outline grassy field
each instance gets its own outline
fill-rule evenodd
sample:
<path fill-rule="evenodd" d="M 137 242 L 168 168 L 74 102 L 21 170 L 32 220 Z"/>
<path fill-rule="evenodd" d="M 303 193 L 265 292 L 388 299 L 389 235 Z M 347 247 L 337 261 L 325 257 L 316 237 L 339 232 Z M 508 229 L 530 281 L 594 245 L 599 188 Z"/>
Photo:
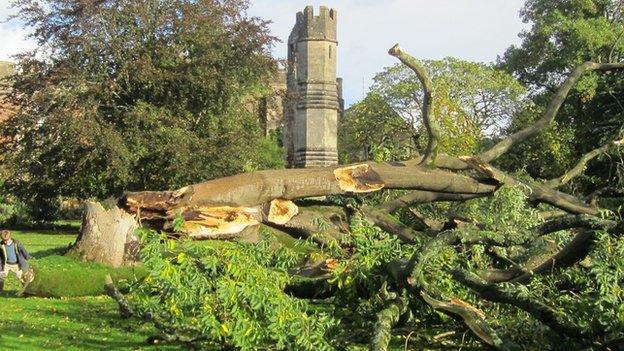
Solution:
<path fill-rule="evenodd" d="M 137 325 L 135 320 L 123 320 L 119 318 L 116 303 L 106 296 L 85 296 L 79 297 L 74 295 L 98 295 L 101 290 L 104 275 L 109 272 L 119 278 L 127 277 L 132 274 L 142 272 L 129 268 L 122 270 L 114 270 L 95 264 L 87 264 L 65 257 L 60 256 L 70 243 L 74 242 L 76 234 L 57 232 L 32 232 L 14 231 L 14 237 L 21 241 L 33 257 L 31 263 L 37 275 L 32 285 L 27 289 L 27 293 L 37 293 L 51 296 L 68 295 L 76 297 L 45 298 L 39 297 L 15 297 L 19 284 L 13 276 L 8 279 L 5 291 L 0 296 L 0 350 L 172 350 L 181 348 L 168 345 L 150 345 L 145 342 L 147 338 L 157 332 L 148 325 Z"/>

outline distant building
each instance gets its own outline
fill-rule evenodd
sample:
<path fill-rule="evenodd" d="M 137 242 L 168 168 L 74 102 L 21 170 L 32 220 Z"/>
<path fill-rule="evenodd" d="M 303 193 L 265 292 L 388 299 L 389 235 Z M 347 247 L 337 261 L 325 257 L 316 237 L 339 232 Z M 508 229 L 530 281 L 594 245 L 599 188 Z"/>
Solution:
<path fill-rule="evenodd" d="M 336 77 L 337 29 L 337 10 L 321 6 L 317 16 L 312 6 L 307 6 L 303 12 L 297 13 L 295 25 L 288 39 L 288 58 L 286 71 L 280 73 L 272 86 L 275 92 L 273 96 L 264 99 L 259 106 L 260 120 L 265 133 L 282 126 L 283 138 L 287 164 L 291 167 L 312 167 L 334 165 L 338 163 L 337 142 L 337 133 L 338 117 L 342 115 L 344 104 L 342 97 L 342 79 Z"/>

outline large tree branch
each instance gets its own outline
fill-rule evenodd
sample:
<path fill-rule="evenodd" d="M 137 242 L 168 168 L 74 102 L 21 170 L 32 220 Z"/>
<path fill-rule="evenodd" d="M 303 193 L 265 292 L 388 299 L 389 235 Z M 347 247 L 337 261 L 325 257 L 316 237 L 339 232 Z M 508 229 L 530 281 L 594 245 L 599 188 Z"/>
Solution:
<path fill-rule="evenodd" d="M 577 67 L 571 72 L 566 80 L 557 91 L 543 114 L 535 123 L 503 139 L 491 148 L 478 156 L 486 162 L 490 162 L 505 153 L 516 143 L 521 142 L 538 133 L 545 129 L 554 119 L 570 91 L 584 73 L 588 71 L 597 71 L 595 70 L 605 71 L 624 68 L 624 63 L 605 63 L 585 62 Z"/>
<path fill-rule="evenodd" d="M 431 80 L 425 68 L 413 57 L 403 51 L 398 43 L 389 50 L 389 54 L 398 58 L 401 62 L 414 71 L 418 78 L 423 88 L 423 107 L 422 109 L 423 121 L 428 134 L 428 143 L 423 157 L 420 163 L 422 165 L 427 164 L 430 160 L 434 163 L 436 158 L 439 135 L 439 127 L 436 120 L 433 115 L 433 98 L 434 92 Z"/>
<path fill-rule="evenodd" d="M 409 304 L 407 300 L 394 292 L 388 292 L 386 289 L 386 284 L 384 283 L 380 292 L 380 297 L 386 301 L 385 307 L 376 314 L 377 320 L 374 327 L 374 333 L 370 341 L 369 350 L 374 351 L 387 351 L 390 343 L 392 335 L 392 330 L 400 321 L 402 316 L 409 313 Z"/>
<path fill-rule="evenodd" d="M 581 260 L 589 254 L 593 247 L 593 243 L 596 237 L 596 232 L 593 230 L 583 230 L 578 234 L 556 254 L 544 261 L 535 268 L 511 280 L 510 282 L 517 283 L 528 283 L 534 275 L 543 273 L 552 272 L 557 269 L 563 268 L 571 266 Z"/>
<path fill-rule="evenodd" d="M 542 185 L 526 183 L 522 182 L 476 157 L 460 157 L 461 160 L 467 163 L 470 167 L 487 176 L 503 184 L 515 186 L 523 190 L 526 194 L 530 201 L 546 203 L 568 212 L 576 214 L 586 214 L 597 215 L 600 209 L 588 205 L 571 195 L 560 192 Z"/>
<path fill-rule="evenodd" d="M 490 194 L 449 193 L 426 191 L 420 191 L 414 190 L 394 200 L 386 202 L 379 207 L 389 212 L 393 212 L 403 207 L 408 207 L 420 203 L 425 203 L 449 201 L 464 201 L 476 198 L 488 196 Z"/>
<path fill-rule="evenodd" d="M 469 245 L 479 244 L 486 245 L 505 247 L 520 245 L 524 245 L 542 236 L 550 234 L 558 231 L 575 228 L 579 228 L 595 230 L 604 230 L 615 235 L 621 234 L 622 226 L 619 222 L 605 219 L 585 214 L 567 215 L 558 217 L 529 229 L 524 236 L 512 237 L 500 235 L 495 235 L 495 232 L 491 232 L 492 235 L 484 236 L 480 233 L 471 233 L 462 235 L 462 243 Z"/>
<path fill-rule="evenodd" d="M 391 216 L 388 212 L 382 210 L 368 205 L 365 205 L 360 209 L 365 217 L 375 225 L 387 232 L 396 235 L 402 241 L 406 243 L 414 243 L 418 237 L 419 240 L 427 240 L 428 238 L 424 233 L 418 232 L 410 228 Z"/>
<path fill-rule="evenodd" d="M 185 187 L 175 191 L 147 192 L 126 192 L 119 201 L 120 206 L 133 213 L 165 215 L 167 211 L 178 208 L 229 206 L 258 206 L 278 198 L 288 200 L 318 196 L 373 192 L 383 188 L 396 189 L 409 189 L 456 194 L 489 194 L 496 190 L 497 186 L 496 182 L 478 180 L 440 170 L 433 170 L 417 167 L 394 166 L 370 162 L 351 166 L 302 169 L 271 170 L 248 173 L 217 179 Z"/>
<path fill-rule="evenodd" d="M 596 157 L 624 144 L 624 139 L 621 139 L 602 146 L 593 150 L 586 154 L 582 156 L 578 163 L 571 169 L 560 177 L 552 179 L 544 183 L 544 186 L 551 188 L 557 188 L 565 184 L 575 177 L 581 174 L 585 169 L 587 163 Z"/>
<path fill-rule="evenodd" d="M 483 281 L 477 276 L 468 272 L 457 270 L 452 272 L 455 280 L 477 293 L 480 297 L 489 301 L 509 304 L 517 307 L 527 312 L 540 321 L 550 327 L 558 333 L 573 338 L 586 337 L 584 330 L 565 319 L 554 309 L 542 303 L 523 296 L 519 293 L 516 293 L 507 289 L 503 290 L 500 286 L 493 284 L 489 284 Z"/>

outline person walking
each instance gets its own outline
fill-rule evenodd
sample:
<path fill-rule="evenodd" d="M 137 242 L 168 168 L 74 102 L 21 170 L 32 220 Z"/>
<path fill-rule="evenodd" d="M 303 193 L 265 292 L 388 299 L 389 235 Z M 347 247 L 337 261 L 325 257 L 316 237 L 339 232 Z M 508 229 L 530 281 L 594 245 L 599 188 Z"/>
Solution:
<path fill-rule="evenodd" d="M 9 230 L 0 230 L 0 237 L 1 241 L 0 246 L 0 291 L 4 290 L 4 283 L 9 273 L 13 273 L 23 285 L 18 295 L 21 295 L 29 283 L 33 281 L 34 277 L 33 272 L 29 268 L 28 260 L 30 256 L 23 245 L 17 240 L 13 239 Z"/>

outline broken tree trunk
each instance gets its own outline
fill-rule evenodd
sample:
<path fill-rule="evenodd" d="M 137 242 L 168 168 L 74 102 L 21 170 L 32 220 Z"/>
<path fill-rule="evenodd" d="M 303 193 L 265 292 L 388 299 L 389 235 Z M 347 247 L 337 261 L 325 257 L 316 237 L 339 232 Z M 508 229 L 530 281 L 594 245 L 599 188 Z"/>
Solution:
<path fill-rule="evenodd" d="M 85 212 L 82 223 L 81 231 L 70 253 L 76 253 L 85 260 L 98 262 L 104 264 L 115 267 L 134 262 L 138 260 L 138 238 L 133 234 L 138 227 L 138 223 L 132 215 L 118 208 L 114 207 L 108 210 L 103 207 L 100 203 L 90 202 L 85 203 Z"/>
<path fill-rule="evenodd" d="M 119 200 L 119 206 L 143 221 L 158 229 L 170 227 L 174 219 L 181 216 L 194 227 L 187 235 L 213 236 L 220 232 L 205 229 L 217 227 L 220 222 L 235 222 L 252 226 L 268 216 L 266 203 L 273 203 L 274 215 L 284 210 L 284 201 L 310 197 L 355 193 L 365 193 L 378 191 L 384 188 L 393 189 L 410 189 L 449 194 L 491 194 L 497 189 L 498 183 L 489 179 L 481 180 L 445 171 L 428 169 L 421 167 L 395 166 L 370 162 L 346 167 L 330 167 L 311 169 L 270 170 L 243 174 L 212 180 L 189 186 L 173 191 L 147 192 L 128 192 Z M 288 212 L 295 216 L 297 212 L 292 208 Z"/>

